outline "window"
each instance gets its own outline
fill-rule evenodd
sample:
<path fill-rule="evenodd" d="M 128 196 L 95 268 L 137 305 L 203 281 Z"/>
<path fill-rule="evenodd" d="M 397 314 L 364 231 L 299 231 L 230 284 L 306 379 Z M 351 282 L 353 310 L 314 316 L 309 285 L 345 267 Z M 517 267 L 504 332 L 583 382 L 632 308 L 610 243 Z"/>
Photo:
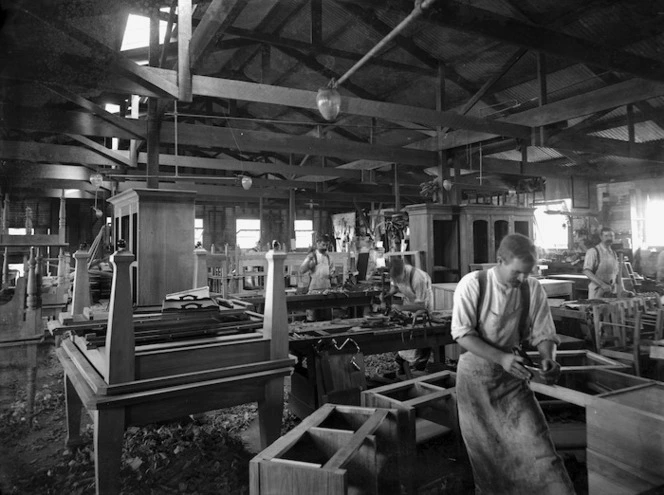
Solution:
<path fill-rule="evenodd" d="M 295 228 L 295 248 L 307 248 L 313 245 L 313 241 L 312 237 L 313 233 L 313 220 L 295 220 L 294 224 Z"/>
<path fill-rule="evenodd" d="M 648 246 L 664 246 L 664 229 L 661 228 L 661 224 L 662 208 L 664 208 L 664 199 L 652 199 L 649 195 L 646 201 L 645 216 L 645 241 Z"/>
<path fill-rule="evenodd" d="M 534 232 L 535 242 L 538 247 L 546 249 L 568 249 L 568 227 L 569 217 L 563 213 L 569 211 L 569 207 L 568 203 L 572 200 L 564 200 L 537 206 L 536 205 L 534 214 L 535 220 L 535 227 Z"/>
<path fill-rule="evenodd" d="M 148 17 L 131 14 L 129 14 L 121 47 L 121 51 L 150 46 L 149 45 L 150 20 Z M 159 21 L 159 43 L 163 43 L 164 37 L 166 32 L 167 22 Z M 170 9 L 167 7 L 160 9 L 163 11 L 168 12 Z"/>
<path fill-rule="evenodd" d="M 256 246 L 260 239 L 260 220 L 256 219 L 236 219 L 236 244 L 243 249 L 250 249 L 256 247 Z"/>
<path fill-rule="evenodd" d="M 200 242 L 202 246 L 203 238 L 203 219 L 201 218 L 195 218 L 195 227 L 194 232 L 195 234 L 194 245 L 196 245 Z"/>

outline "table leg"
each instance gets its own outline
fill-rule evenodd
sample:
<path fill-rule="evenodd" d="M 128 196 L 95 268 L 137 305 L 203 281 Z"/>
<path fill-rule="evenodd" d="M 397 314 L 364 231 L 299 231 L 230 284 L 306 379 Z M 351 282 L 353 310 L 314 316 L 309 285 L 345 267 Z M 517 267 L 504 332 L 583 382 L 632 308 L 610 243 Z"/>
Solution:
<path fill-rule="evenodd" d="M 66 412 L 67 428 L 67 433 L 65 445 L 70 448 L 80 446 L 83 442 L 80 435 L 81 431 L 81 413 L 83 405 L 69 377 L 65 373 L 64 377 L 65 387 Z"/>
<path fill-rule="evenodd" d="M 264 449 L 280 437 L 283 413 L 284 397 L 284 377 L 279 377 L 267 381 L 264 386 L 263 400 L 258 401 L 260 440 L 261 449 Z"/>
<path fill-rule="evenodd" d="M 94 443 L 96 490 L 97 495 L 115 495 L 120 493 L 121 487 L 120 471 L 124 429 L 125 425 L 125 412 L 123 408 L 94 410 Z"/>

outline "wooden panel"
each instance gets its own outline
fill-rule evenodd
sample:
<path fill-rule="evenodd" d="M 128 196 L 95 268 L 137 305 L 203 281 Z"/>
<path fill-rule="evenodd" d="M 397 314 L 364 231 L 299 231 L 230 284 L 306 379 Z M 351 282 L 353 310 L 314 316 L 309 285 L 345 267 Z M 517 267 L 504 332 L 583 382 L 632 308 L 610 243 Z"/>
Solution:
<path fill-rule="evenodd" d="M 661 470 L 664 465 L 664 416 L 632 408 L 610 400 L 599 399 L 587 408 L 586 415 L 588 438 L 588 449 L 605 456 L 614 462 L 624 464 L 627 470 L 642 479 L 658 480 L 660 484 L 664 484 L 664 477 Z M 643 388 L 642 393 L 647 394 L 648 388 Z"/>

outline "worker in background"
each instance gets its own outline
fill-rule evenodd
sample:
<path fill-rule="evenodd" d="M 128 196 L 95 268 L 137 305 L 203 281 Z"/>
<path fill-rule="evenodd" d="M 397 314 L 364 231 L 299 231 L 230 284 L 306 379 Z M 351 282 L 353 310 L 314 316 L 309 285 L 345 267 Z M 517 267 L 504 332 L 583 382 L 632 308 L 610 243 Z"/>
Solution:
<path fill-rule="evenodd" d="M 399 293 L 403 296 L 404 303 L 396 308 L 402 311 L 416 312 L 422 310 L 429 312 L 433 310 L 433 294 L 431 277 L 425 271 L 405 263 L 402 258 L 394 257 L 390 261 L 390 289 L 386 296 L 389 300 L 394 294 Z M 410 368 L 421 371 L 425 369 L 431 353 L 431 348 L 399 350 L 396 361 L 400 369 L 405 372 L 404 366 L 406 362 Z"/>
<path fill-rule="evenodd" d="M 624 295 L 624 290 L 622 278 L 620 271 L 620 262 L 617 253 L 611 248 L 614 241 L 615 234 L 611 228 L 605 227 L 600 230 L 600 243 L 593 247 L 587 250 L 584 261 L 583 272 L 590 280 L 588 288 L 588 299 L 595 299 L 605 297 L 616 296 L 620 297 Z"/>
<path fill-rule="evenodd" d="M 331 262 L 328 253 L 331 240 L 329 235 L 323 234 L 317 237 L 315 250 L 312 250 L 306 257 L 300 267 L 300 274 L 310 273 L 310 281 L 307 293 L 309 294 L 322 292 L 331 288 L 331 279 L 334 275 L 334 267 Z M 310 309 L 306 310 L 307 317 L 307 321 L 328 320 L 332 318 L 332 312 L 331 308 L 316 309 L 318 310 Z"/>
<path fill-rule="evenodd" d="M 560 366 L 555 360 L 555 350 L 559 342 L 544 291 L 537 279 L 529 276 L 536 262 L 536 248 L 529 238 L 520 234 L 511 234 L 502 239 L 497 254 L 498 265 L 484 272 L 475 271 L 463 276 L 454 293 L 451 335 L 466 352 L 461 353 L 457 368 L 456 389 L 460 428 L 472 466 L 477 494 L 536 494 L 565 495 L 575 493 L 561 458 L 556 453 L 543 412 L 528 384 L 532 372 L 523 365 L 528 361 L 513 351 L 524 340 L 538 350 L 541 358 L 539 371 L 535 371 L 546 384 L 556 383 L 560 373 Z"/>

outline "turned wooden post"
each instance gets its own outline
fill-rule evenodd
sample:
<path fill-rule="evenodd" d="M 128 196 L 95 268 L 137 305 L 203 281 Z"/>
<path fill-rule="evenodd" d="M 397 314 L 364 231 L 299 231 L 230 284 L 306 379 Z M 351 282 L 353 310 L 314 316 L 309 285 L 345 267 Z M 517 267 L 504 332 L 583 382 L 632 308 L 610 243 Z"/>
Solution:
<path fill-rule="evenodd" d="M 86 249 L 82 247 L 75 252 L 73 256 L 76 261 L 75 270 L 74 287 L 71 308 L 71 316 L 83 315 L 84 308 L 91 306 L 90 285 L 88 269 L 87 268 L 90 255 Z"/>
<path fill-rule="evenodd" d="M 105 346 L 106 354 L 106 368 L 103 373 L 108 385 L 127 382 L 135 380 L 135 342 L 133 322 L 132 297 L 130 274 L 130 265 L 135 260 L 135 256 L 124 248 L 124 241 L 119 241 L 117 251 L 109 258 L 113 269 L 113 276 Z"/>
<path fill-rule="evenodd" d="M 60 247 L 59 249 L 57 274 L 58 286 L 61 286 L 66 283 L 66 278 L 68 274 L 66 268 L 66 261 L 64 252 L 64 248 Z"/>
<path fill-rule="evenodd" d="M 194 271 L 193 288 L 203 287 L 208 285 L 208 281 L 207 252 L 204 248 L 196 248 L 194 251 L 195 260 L 194 261 Z"/>
<path fill-rule="evenodd" d="M 28 309 L 35 309 L 39 307 L 38 302 L 36 269 L 35 248 L 30 246 L 29 257 L 27 264 L 28 267 L 27 272 L 27 277 L 26 304 Z"/>
<path fill-rule="evenodd" d="M 62 191 L 62 195 L 60 199 L 59 218 L 59 224 L 58 237 L 61 244 L 65 244 L 66 220 L 66 210 L 65 203 L 64 188 Z"/>

